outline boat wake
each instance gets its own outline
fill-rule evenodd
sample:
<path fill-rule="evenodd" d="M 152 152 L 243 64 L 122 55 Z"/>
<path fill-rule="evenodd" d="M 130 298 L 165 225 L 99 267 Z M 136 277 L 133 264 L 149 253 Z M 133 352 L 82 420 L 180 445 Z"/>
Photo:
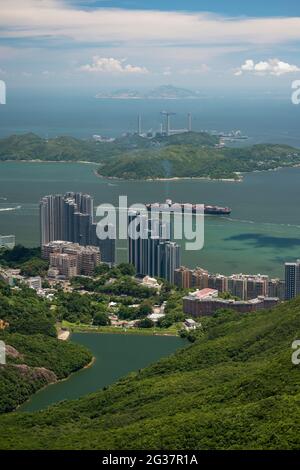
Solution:
<path fill-rule="evenodd" d="M 283 227 L 296 228 L 300 228 L 300 225 L 298 224 L 282 223 L 266 222 L 256 221 L 251 220 L 237 219 L 229 217 L 222 217 L 223 220 L 226 220 L 231 222 L 235 222 L 249 224 L 253 224 L 265 226 L 272 226 Z"/>
<path fill-rule="evenodd" d="M 14 207 L 0 208 L 0 212 L 13 211 L 21 209 L 22 206 L 19 205 L 19 206 Z"/>

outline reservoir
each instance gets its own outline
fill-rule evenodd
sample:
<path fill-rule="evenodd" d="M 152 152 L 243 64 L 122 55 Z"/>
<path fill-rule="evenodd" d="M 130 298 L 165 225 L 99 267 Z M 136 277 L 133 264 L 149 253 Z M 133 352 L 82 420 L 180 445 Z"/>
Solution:
<path fill-rule="evenodd" d="M 133 371 L 137 371 L 157 361 L 161 358 L 170 355 L 178 349 L 187 345 L 186 340 L 173 336 L 152 336 L 127 334 L 108 334 L 86 333 L 77 333 L 72 335 L 71 341 L 86 346 L 92 353 L 96 360 L 91 367 L 84 369 L 73 374 L 67 379 L 51 385 L 33 395 L 30 400 L 20 407 L 18 411 L 36 411 L 44 409 L 48 406 L 63 400 L 75 399 L 87 394 L 97 391 L 109 385 Z"/>

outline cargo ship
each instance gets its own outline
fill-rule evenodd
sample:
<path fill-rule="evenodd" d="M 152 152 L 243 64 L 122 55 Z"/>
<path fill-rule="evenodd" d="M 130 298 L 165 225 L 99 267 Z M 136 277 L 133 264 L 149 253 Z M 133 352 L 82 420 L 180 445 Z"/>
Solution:
<path fill-rule="evenodd" d="M 210 205 L 204 205 L 204 213 L 210 215 L 230 215 L 231 213 L 231 208 L 227 207 L 214 206 Z"/>
<path fill-rule="evenodd" d="M 165 209 L 170 209 L 171 205 L 173 208 L 178 207 L 182 209 L 183 209 L 184 206 L 191 206 L 193 212 L 196 212 L 196 210 L 199 205 L 200 204 L 182 203 L 174 203 L 171 199 L 167 199 L 164 203 L 160 203 L 146 204 L 147 209 L 150 210 L 151 206 L 152 208 L 159 207 L 159 211 L 163 211 L 165 207 Z M 230 215 L 231 213 L 231 208 L 227 207 L 223 207 L 214 205 L 204 205 L 204 214 L 209 215 Z"/>

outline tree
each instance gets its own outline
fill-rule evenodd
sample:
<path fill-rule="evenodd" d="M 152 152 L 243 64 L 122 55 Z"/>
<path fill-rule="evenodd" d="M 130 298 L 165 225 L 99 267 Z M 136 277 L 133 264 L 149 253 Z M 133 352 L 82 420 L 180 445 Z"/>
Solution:
<path fill-rule="evenodd" d="M 145 317 L 150 314 L 152 313 L 152 306 L 151 302 L 150 302 L 146 300 L 141 303 L 137 313 L 138 318 L 139 317 Z"/>
<path fill-rule="evenodd" d="M 136 274 L 136 270 L 134 266 L 132 264 L 128 263 L 121 263 L 118 265 L 118 269 L 122 275 L 134 276 Z"/>
<path fill-rule="evenodd" d="M 39 258 L 33 258 L 21 265 L 21 274 L 27 276 L 45 276 L 48 269 L 49 265 L 48 261 L 43 260 Z"/>
<path fill-rule="evenodd" d="M 154 323 L 151 319 L 147 318 L 140 320 L 137 325 L 140 328 L 152 328 L 154 327 Z"/>
<path fill-rule="evenodd" d="M 110 321 L 107 314 L 99 311 L 99 313 L 98 311 L 94 317 L 93 322 L 94 325 L 102 326 L 105 326 L 110 324 Z"/>
<path fill-rule="evenodd" d="M 0 250 L 0 261 L 5 263 L 12 267 L 15 266 L 17 267 L 33 258 L 40 258 L 40 248 L 27 248 L 21 245 L 17 245 L 12 249 L 4 249 Z"/>
<path fill-rule="evenodd" d="M 135 318 L 136 316 L 136 309 L 128 307 L 129 306 L 121 305 L 118 311 L 118 315 L 119 319 L 126 320 L 130 320 Z"/>
<path fill-rule="evenodd" d="M 110 269 L 109 265 L 105 263 L 101 263 L 101 264 L 95 267 L 94 274 L 96 276 L 100 276 L 106 274 L 110 271 Z"/>

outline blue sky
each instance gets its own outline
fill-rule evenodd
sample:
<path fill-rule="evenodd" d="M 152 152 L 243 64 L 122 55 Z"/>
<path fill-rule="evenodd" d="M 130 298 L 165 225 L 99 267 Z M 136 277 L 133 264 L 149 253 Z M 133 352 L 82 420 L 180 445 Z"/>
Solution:
<path fill-rule="evenodd" d="M 184 1 L 176 0 L 120 0 L 85 1 L 77 0 L 1 0 L 0 33 L 0 79 L 4 79 L 8 86 L 41 88 L 72 87 L 90 91 L 112 88 L 147 88 L 167 83 L 203 90 L 210 89 L 253 90 L 260 89 L 265 92 L 288 89 L 293 79 L 300 79 L 300 2 L 295 0 L 265 2 L 261 1 L 211 0 Z"/>
<path fill-rule="evenodd" d="M 248 16 L 293 16 L 300 15 L 300 4 L 298 0 L 274 0 L 270 1 L 224 0 L 138 0 L 122 0 L 118 1 L 110 0 L 102 0 L 100 1 L 75 1 L 71 3 L 87 7 L 108 7 L 132 9 L 157 10 L 166 11 L 189 11 L 193 12 L 200 11 L 207 11 L 235 16 L 239 16 L 243 15 Z"/>

